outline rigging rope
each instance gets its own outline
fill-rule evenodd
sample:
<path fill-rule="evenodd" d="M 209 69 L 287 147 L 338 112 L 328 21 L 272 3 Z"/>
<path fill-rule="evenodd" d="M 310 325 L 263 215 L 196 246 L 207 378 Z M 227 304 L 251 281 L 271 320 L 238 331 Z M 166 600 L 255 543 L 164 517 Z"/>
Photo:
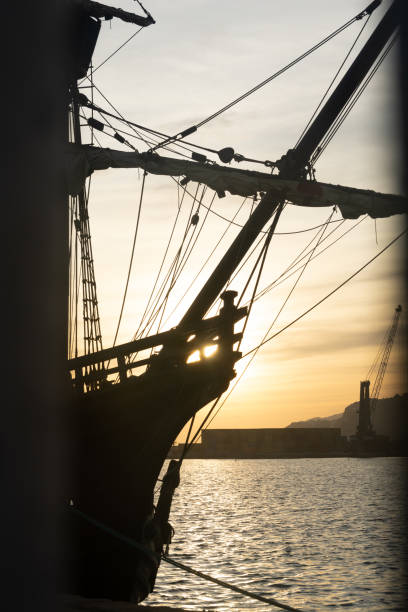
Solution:
<path fill-rule="evenodd" d="M 174 285 L 176 280 L 179 278 L 181 272 L 185 265 L 185 264 L 189 257 L 196 241 L 194 242 L 192 249 L 191 247 L 190 253 L 187 254 L 188 247 L 189 245 L 187 245 L 186 251 L 183 257 L 181 262 L 178 265 L 178 270 L 176 265 L 173 274 L 173 279 L 171 283 L 170 284 L 170 288 L 166 295 L 166 297 L 164 303 L 160 306 L 160 310 L 167 301 L 169 294 L 169 292 Z M 204 205 L 203 205 L 207 210 L 207 215 L 210 210 L 212 206 L 208 207 Z M 289 234 L 289 232 L 279 232 L 279 234 Z M 297 233 L 300 233 L 304 231 L 309 231 L 307 230 L 301 230 Z M 197 200 L 196 196 L 193 196 L 196 201 L 198 201 Z M 191 236 L 189 243 L 190 244 L 191 242 L 192 237 Z M 202 202 L 201 199 L 199 203 L 199 206 Z M 201 226 L 200 233 L 201 231 L 203 226 Z M 110 127 L 112 127 L 109 122 Z M 150 318 L 149 323 L 151 320 Z"/>
<path fill-rule="evenodd" d="M 323 227 L 323 224 L 300 230 L 296 230 L 289 232 L 275 232 L 275 235 L 288 235 L 304 233 Z M 234 221 L 237 214 L 235 214 L 232 220 L 220 214 L 213 210 L 211 210 L 212 214 L 213 214 L 229 224 L 241 228 L 245 226 Z M 173 177 L 169 177 L 176 183 L 184 188 L 186 188 L 185 186 L 181 185 L 179 181 Z M 332 221 L 329 223 L 340 223 L 345 220 L 342 219 Z M 259 233 L 265 234 L 266 236 L 267 232 L 262 230 Z M 206 208 L 206 204 L 202 203 L 202 207 Z M 187 194 L 193 197 L 191 193 L 187 191 Z"/>
<path fill-rule="evenodd" d="M 183 154 L 182 152 L 175 150 L 169 146 L 163 147 L 164 149 L 187 159 L 191 160 L 191 155 L 194 151 L 190 148 L 178 143 L 174 143 L 174 146 L 189 152 L 190 155 Z M 147 146 L 151 146 L 157 144 L 157 141 L 152 140 L 148 140 L 136 135 L 130 133 L 125 130 L 115 127 L 115 132 L 128 136 L 137 140 L 142 140 Z M 98 110 L 100 116 L 107 121 L 105 115 L 112 117 L 115 117 L 111 114 L 107 114 L 106 111 Z M 117 135 L 112 135 L 108 134 L 117 140 L 118 140 Z"/>
<path fill-rule="evenodd" d="M 68 353 L 69 357 L 76 356 L 78 347 L 77 338 L 77 321 L 79 293 L 78 268 L 78 243 L 77 234 L 74 222 L 75 210 L 74 203 L 76 202 L 76 198 L 70 197 L 70 232 L 69 255 L 69 277 L 70 281 L 69 300 L 69 330 Z M 75 249 L 73 252 L 73 242 L 75 245 Z"/>
<path fill-rule="evenodd" d="M 283 309 L 294 291 L 305 271 L 307 266 L 311 261 L 314 253 L 321 242 L 323 238 L 325 232 L 328 226 L 328 222 L 322 229 L 318 237 L 315 246 L 311 250 L 308 258 L 304 264 L 301 268 L 300 272 L 287 296 L 280 308 L 271 325 L 267 331 L 268 334 L 276 322 Z M 335 211 L 334 208 L 328 220 L 329 222 Z"/>
<path fill-rule="evenodd" d="M 156 298 L 155 303 L 151 303 L 153 296 L 170 244 L 179 216 L 181 208 L 180 204 L 178 211 L 165 252 L 160 268 L 143 314 L 138 327 L 133 337 L 135 341 L 138 337 L 142 337 L 150 325 L 149 332 L 160 310 L 155 313 L 154 309 L 157 308 L 157 304 L 163 292 L 174 266 L 176 265 L 177 254 L 162 284 L 159 294 Z M 138 225 L 145 181 L 146 172 L 144 172 L 142 188 L 139 206 L 138 218 L 137 223 L 129 268 L 125 292 L 122 303 L 120 317 L 115 337 L 115 343 L 117 336 L 119 326 L 123 311 L 129 280 L 133 258 Z M 149 312 L 149 310 L 152 311 L 144 328 L 140 331 L 142 325 Z M 135 359 L 138 353 L 134 353 L 127 358 L 129 362 Z M 119 379 L 119 376 L 116 377 L 116 383 Z"/>
<path fill-rule="evenodd" d="M 178 208 L 174 223 L 173 224 L 169 239 L 167 243 L 160 267 L 158 272 L 152 289 L 150 294 L 143 314 L 140 321 L 139 326 L 134 335 L 135 340 L 138 336 L 139 332 L 145 318 L 148 312 L 150 304 L 153 298 L 154 293 L 156 289 L 157 284 L 166 259 L 167 255 L 174 233 L 179 217 L 181 210 L 181 208 L 185 193 L 185 188 L 183 194 L 181 201 L 178 198 Z"/>
<path fill-rule="evenodd" d="M 205 119 L 198 123 L 195 127 L 198 128 L 204 125 L 235 105 L 279 76 L 322 46 L 344 30 L 356 21 L 369 14 L 370 6 L 347 22 L 342 26 L 323 39 L 315 45 L 285 66 L 257 85 L 240 96 Z"/>
<path fill-rule="evenodd" d="M 229 286 L 230 286 L 244 268 L 258 248 L 259 246 L 265 238 L 267 234 L 267 232 L 262 232 L 262 234 L 258 240 L 254 245 L 252 249 L 248 252 L 247 256 L 243 259 L 240 265 L 235 271 L 233 275 L 230 278 L 228 282 Z"/>
<path fill-rule="evenodd" d="M 213 255 L 233 223 L 233 220 L 232 220 L 221 236 L 216 244 L 196 275 L 195 276 L 180 299 L 166 319 L 165 323 L 167 323 L 169 319 L 173 314 L 192 287 L 199 276 Z M 247 198 L 244 198 L 243 201 L 234 216 L 233 219 L 237 216 L 245 203 Z M 210 211 L 209 207 L 207 211 Z"/>
<path fill-rule="evenodd" d="M 255 292 L 259 281 L 269 244 L 284 206 L 284 204 L 280 204 L 277 208 L 274 214 L 274 218 L 268 232 L 267 242 L 264 244 L 251 273 L 249 280 L 252 276 L 261 258 L 263 259 L 256 283 Z M 205 425 L 211 416 L 220 400 L 223 394 L 222 392 L 215 400 L 207 414 L 204 418 L 185 451 L 185 455 L 188 452 L 204 428 Z M 219 411 L 222 406 L 220 407 L 207 425 L 208 426 Z M 248 284 L 248 282 L 241 295 L 240 301 L 241 300 Z M 248 312 L 245 324 L 246 325 L 248 320 L 249 312 Z M 226 402 L 224 400 L 222 405 Z"/>
<path fill-rule="evenodd" d="M 298 259 L 303 252 L 303 250 L 299 255 L 282 274 L 269 285 L 266 287 L 256 296 L 255 301 L 259 299 L 273 288 L 277 286 L 289 278 L 299 270 L 298 267 L 289 274 L 287 273 L 293 268 L 296 263 L 300 263 L 308 254 L 307 252 L 301 259 Z M 347 234 L 356 228 L 357 226 L 368 218 L 368 214 L 359 221 L 329 244 L 324 248 L 317 253 L 312 257 L 311 256 L 311 261 L 318 257 L 322 254 L 328 249 L 335 244 L 342 238 Z M 326 241 L 340 226 L 336 228 L 326 236 L 321 242 L 322 243 Z M 310 242 L 306 249 L 311 244 Z"/>
<path fill-rule="evenodd" d="M 213 405 L 212 405 L 207 414 L 202 421 L 198 429 L 195 433 L 190 442 L 186 450 L 186 454 L 188 452 L 200 434 L 204 429 L 204 426 L 207 422 L 214 410 L 221 398 L 222 394 L 220 394 L 214 401 Z"/>
<path fill-rule="evenodd" d="M 138 332 L 138 336 L 133 339 L 142 338 L 146 333 L 148 334 L 152 326 L 160 311 L 164 301 L 166 300 L 166 294 L 165 296 L 160 304 L 158 303 L 166 289 L 166 286 L 173 276 L 175 267 L 176 267 L 180 254 L 178 250 L 162 282 L 159 290 L 156 296 L 149 309 L 151 311 L 147 313 L 149 316 L 142 330 Z"/>
<path fill-rule="evenodd" d="M 93 73 L 94 73 L 105 64 L 115 55 L 123 48 L 143 29 L 144 29 L 144 26 L 141 26 L 140 28 L 127 39 L 113 52 L 102 61 L 97 67 L 93 69 Z M 79 84 L 80 85 L 85 81 L 87 77 L 83 77 L 85 78 L 81 80 Z"/>
<path fill-rule="evenodd" d="M 333 210 L 319 236 L 315 236 L 318 238 L 315 246 L 311 252 L 308 260 L 305 262 L 299 275 L 287 296 L 264 337 L 269 333 L 289 299 L 295 289 L 307 266 L 310 262 L 314 251 L 320 243 L 327 228 L 332 215 L 334 214 L 334 210 Z M 211 423 L 216 417 L 221 409 L 224 405 L 231 394 L 235 389 L 249 367 L 255 357 L 258 350 L 257 348 L 253 354 L 233 386 L 223 400 L 222 404 L 219 407 L 206 426 L 207 429 Z M 248 353 L 243 356 L 244 358 Z"/>
<path fill-rule="evenodd" d="M 344 281 L 328 294 L 292 321 L 277 332 L 243 355 L 243 358 L 257 350 L 262 346 L 273 339 L 308 314 L 315 308 L 325 301 L 356 276 L 390 247 L 399 239 L 408 232 L 407 228 L 389 243 L 384 248 Z"/>
<path fill-rule="evenodd" d="M 376 0 L 368 6 L 368 7 L 313 47 L 281 69 L 247 92 L 218 111 L 191 128 L 174 137 L 170 137 L 162 133 L 139 126 L 139 129 L 143 129 L 160 136 L 165 137 L 165 140 L 154 145 L 153 150 L 162 147 L 171 141 L 175 142 L 179 137 L 183 138 L 234 105 L 259 89 L 284 72 L 324 44 L 357 20 L 368 15 L 367 19 L 324 95 L 320 103 L 308 123 L 305 129 L 306 130 L 333 84 L 368 22 L 372 13 L 381 2 Z M 354 101 L 349 104 L 326 137 L 322 145 L 317 149 L 313 161 L 316 161 L 333 137 L 345 119 L 372 77 L 378 67 L 388 52 L 396 38 L 394 38 L 372 72 L 365 84 L 361 89 L 359 95 L 355 96 Z M 130 126 L 137 126 L 138 125 L 126 120 L 109 101 L 90 78 L 92 84 L 113 109 L 121 116 L 117 119 L 126 123 Z M 221 152 L 190 143 L 194 146 L 219 154 Z M 154 143 L 149 143 L 132 127 L 133 130 L 148 146 Z M 96 109 L 100 112 L 103 113 L 103 109 Z M 99 66 L 92 72 L 94 72 L 101 66 Z M 177 150 L 175 153 L 181 155 Z M 260 160 L 251 160 L 257 162 Z"/>
<path fill-rule="evenodd" d="M 294 60 L 254 87 L 200 122 L 172 136 L 167 136 L 164 140 L 153 147 L 150 151 L 154 151 L 166 145 L 171 142 L 176 142 L 195 132 L 201 127 L 214 119 L 260 89 L 295 65 L 329 41 L 356 21 L 367 15 L 370 15 L 380 3 L 380 1 L 375 0 L 363 11 L 347 22 Z"/>
<path fill-rule="evenodd" d="M 122 129 L 113 126 L 108 120 L 105 115 L 112 116 L 112 115 L 101 110 L 96 110 L 99 114 L 104 120 L 107 123 L 100 122 L 105 128 L 107 124 L 113 131 L 114 129 L 114 134 L 110 134 L 110 133 L 103 130 L 104 134 L 130 147 L 133 151 L 137 151 L 134 146 L 127 141 L 127 140 L 120 137 L 120 133 L 135 139 L 143 141 L 147 146 L 156 144 L 156 141 L 149 140 L 140 135 L 136 131 L 136 135 L 128 132 Z M 164 149 L 177 155 L 185 158 L 191 160 L 191 156 L 187 155 L 168 146 L 165 146 Z M 184 146 L 176 144 L 180 148 L 186 150 L 192 153 L 192 150 Z"/>
<path fill-rule="evenodd" d="M 128 288 L 134 257 L 135 249 L 139 226 L 143 197 L 146 177 L 147 173 L 144 171 L 143 176 L 141 190 L 137 215 L 137 218 L 132 247 L 131 255 L 125 287 L 124 293 L 122 301 L 120 313 L 114 339 L 112 346 L 115 346 L 121 322 L 125 303 L 127 295 Z"/>
<path fill-rule="evenodd" d="M 196 414 L 195 416 L 195 413 L 191 419 L 190 418 L 190 423 L 188 431 L 181 455 L 178 463 L 180 468 L 183 461 L 188 449 L 188 445 L 190 437 L 194 423 Z"/>
<path fill-rule="evenodd" d="M 367 20 L 364 23 L 352 45 L 349 50 L 340 66 L 334 76 L 328 87 L 322 97 L 321 100 L 313 113 L 301 134 L 296 142 L 295 147 L 296 148 L 306 132 L 323 103 L 342 69 L 359 39 L 367 25 L 370 19 L 372 13 L 370 13 Z"/>
<path fill-rule="evenodd" d="M 261 237 L 248 254 L 241 264 L 237 269 L 231 278 L 229 282 L 232 283 L 244 267 L 249 260 L 252 255 L 256 250 L 262 241 L 263 237 Z M 296 263 L 299 259 L 299 258 L 315 239 L 315 236 L 306 246 L 298 255 L 286 269 L 278 278 L 279 278 L 288 272 Z M 312 229 L 318 229 L 325 226 L 328 222 L 324 223 L 317 226 Z M 274 232 L 274 235 L 282 235 L 282 233 Z M 327 236 L 329 236 L 337 230 L 336 228 Z M 344 220 L 340 220 L 339 219 L 340 223 L 344 223 Z M 333 220 L 328 223 L 334 222 Z"/>
<path fill-rule="evenodd" d="M 300 259 L 299 258 L 311 243 L 305 247 L 288 268 L 272 283 L 255 297 L 254 301 L 260 298 L 276 284 L 280 284 L 277 281 L 283 282 L 287 278 L 282 278 L 296 263 L 302 261 L 305 257 L 309 256 L 308 261 L 303 265 L 301 273 L 286 300 L 285 305 L 289 298 L 305 269 L 307 264 L 321 254 L 331 246 L 356 227 L 368 217 L 364 217 L 340 236 L 321 251 L 315 255 L 313 255 L 318 245 L 322 243 L 330 237 L 337 228 L 323 238 L 325 230 L 331 222 L 331 218 L 335 211 L 333 210 L 325 223 L 318 226 L 324 228 L 315 246 L 312 250 L 307 253 Z M 194 436 L 187 448 L 184 454 L 189 450 L 206 424 L 206 428 L 210 425 L 232 392 L 236 387 L 255 355 L 254 354 L 250 361 L 240 375 L 235 384 L 223 401 L 210 421 L 209 419 L 221 398 L 222 394 L 216 399 Z M 290 277 L 300 269 L 298 268 L 289 275 Z M 270 333 L 271 325 L 267 332 Z M 283 307 L 282 307 L 277 316 L 279 315 Z M 316 240 L 315 236 L 312 241 Z M 272 325 L 276 322 L 276 317 L 275 320 Z M 247 353 L 242 357 L 246 357 Z"/>
<path fill-rule="evenodd" d="M 193 200 L 181 245 L 179 248 L 167 274 L 162 284 L 159 292 L 155 299 L 155 303 L 150 308 L 151 313 L 147 322 L 140 334 L 140 337 L 147 332 L 148 334 L 161 310 L 162 312 L 159 325 L 160 327 L 161 323 L 170 293 L 178 279 L 197 241 L 199 235 L 203 227 L 209 212 L 209 207 L 200 229 L 195 241 L 189 251 L 188 250 L 197 227 L 192 222 L 192 215 L 195 202 L 200 206 L 206 189 L 205 185 L 200 200 L 197 199 L 197 195 L 200 185 L 198 183 L 195 196 L 191 196 Z M 194 228 L 184 253 L 181 257 L 183 246 L 188 234 L 189 229 L 193 226 Z M 164 291 L 171 274 L 172 276 L 170 283 L 165 296 L 159 306 L 159 301 Z M 216 197 L 214 193 L 210 207 Z M 142 320 L 138 328 L 140 331 L 140 327 L 143 321 Z M 184 189 L 183 198 L 186 192 Z"/>
<path fill-rule="evenodd" d="M 193 200 L 186 225 L 185 231 L 179 248 L 175 256 L 165 279 L 162 283 L 160 291 L 155 300 L 154 308 L 147 323 L 141 333 L 141 335 L 148 333 L 151 329 L 164 304 L 167 302 L 168 295 L 173 287 L 175 276 L 183 247 L 190 229 L 191 229 L 191 219 L 196 198 L 200 185 L 199 183 L 196 190 L 196 194 Z M 169 287 L 163 300 L 159 306 L 159 301 L 164 292 L 169 278 L 170 280 Z M 193 234 L 196 227 L 195 225 L 194 227 Z"/>
<path fill-rule="evenodd" d="M 193 223 L 194 215 L 190 216 L 189 222 L 194 228 L 192 233 L 186 246 L 185 251 L 178 264 L 177 270 L 175 270 L 174 279 L 174 284 L 180 276 L 181 272 L 190 256 L 191 252 L 195 245 L 197 241 L 198 237 L 201 232 L 203 225 L 207 217 L 216 195 L 215 192 L 211 201 L 210 206 L 207 210 L 207 212 L 198 234 L 189 252 L 189 249 L 195 233 L 198 227 L 197 223 Z M 198 206 L 197 210 L 195 214 L 198 214 L 199 209 L 202 203 L 203 198 L 207 189 L 207 185 L 204 185 L 202 191 L 200 198 L 198 202 Z M 198 188 L 197 189 L 196 196 L 194 199 L 194 203 L 197 202 L 197 198 Z M 198 187 L 202 186 L 198 183 Z M 194 204 L 192 208 L 193 211 Z"/>
<path fill-rule="evenodd" d="M 106 63 L 115 55 L 126 45 L 146 26 L 142 26 L 126 40 L 112 53 L 101 62 L 96 68 L 92 70 L 93 74 L 95 72 Z M 150 14 L 143 6 L 139 1 L 140 0 L 136 0 L 140 6 L 147 16 L 151 16 Z M 87 76 L 79 82 L 79 86 L 84 82 Z"/>
<path fill-rule="evenodd" d="M 142 135 L 138 133 L 134 126 L 139 127 L 141 127 L 134 124 L 132 124 L 132 122 L 127 121 L 120 112 L 108 99 L 97 86 L 93 81 L 93 86 L 98 92 L 102 97 L 117 114 L 120 117 L 114 117 L 116 118 L 120 121 L 122 121 L 126 123 L 137 135 L 140 139 L 144 141 L 147 146 L 149 146 L 149 145 Z M 107 112 L 104 113 L 107 115 L 112 116 Z M 89 77 L 85 77 L 89 79 L 90 81 Z"/>
<path fill-rule="evenodd" d="M 265 262 L 268 249 L 278 221 L 285 206 L 284 204 L 280 204 L 275 213 L 274 218 L 269 230 L 267 237 L 248 280 L 242 292 L 237 304 L 237 308 L 239 306 L 252 277 L 260 260 L 261 263 L 253 290 L 251 298 L 249 302 L 248 309 L 244 324 L 242 331 L 242 336 L 239 342 L 237 349 L 239 351 L 253 305 L 256 293 L 260 280 Z"/>
<path fill-rule="evenodd" d="M 175 143 L 179 140 L 189 135 L 224 112 L 237 104 L 282 74 L 322 46 L 340 33 L 356 21 L 368 15 L 370 17 L 373 11 L 381 2 L 372 2 L 369 6 L 342 26 L 323 39 L 318 43 L 260 83 L 197 124 L 173 136 L 169 136 L 160 132 L 146 128 L 142 126 L 126 120 L 113 106 L 109 101 L 95 85 L 94 86 L 100 94 L 121 117 L 119 120 L 123 121 L 130 126 L 134 126 L 164 138 L 164 140 L 156 144 L 148 150 L 152 151 L 164 146 L 171 142 Z M 218 154 L 219 151 L 190 143 L 190 146 Z M 146 141 L 139 133 L 138 136 L 144 140 L 147 145 Z M 260 160 L 251 160 L 258 163 Z M 96 109 L 100 111 L 103 109 Z"/>
<path fill-rule="evenodd" d="M 187 254 L 187 251 L 191 242 L 191 238 L 186 248 L 186 252 L 183 256 L 178 268 L 176 277 L 175 278 L 175 282 L 178 280 L 194 248 L 203 229 L 206 222 L 208 216 L 211 211 L 211 207 L 214 201 L 216 194 L 214 193 L 210 203 L 209 207 L 205 207 L 206 209 L 206 213 L 200 228 L 190 249 Z"/>
<path fill-rule="evenodd" d="M 328 132 L 321 143 L 317 148 L 311 159 L 312 165 L 316 162 L 333 138 L 351 111 L 377 71 L 381 64 L 388 54 L 398 37 L 397 33 L 389 43 L 369 73 L 364 81 L 358 89 L 353 95 Z"/>
<path fill-rule="evenodd" d="M 141 140 L 150 148 L 150 146 L 159 144 L 159 141 L 153 142 L 147 141 L 135 128 L 142 130 L 153 136 L 169 139 L 172 139 L 164 133 L 128 120 L 120 113 L 102 92 L 95 84 L 93 85 L 98 92 L 117 114 L 115 115 L 93 104 L 94 110 L 98 111 L 101 114 L 108 116 L 128 125 L 133 132 L 137 134 L 137 137 Z M 191 151 L 186 145 L 198 149 L 213 153 L 218 155 L 218 150 L 207 147 L 186 141 L 184 141 L 184 144 L 178 143 L 172 143 L 176 146 Z M 89 76 L 85 77 L 90 80 Z M 166 145 L 164 148 L 168 148 Z"/>

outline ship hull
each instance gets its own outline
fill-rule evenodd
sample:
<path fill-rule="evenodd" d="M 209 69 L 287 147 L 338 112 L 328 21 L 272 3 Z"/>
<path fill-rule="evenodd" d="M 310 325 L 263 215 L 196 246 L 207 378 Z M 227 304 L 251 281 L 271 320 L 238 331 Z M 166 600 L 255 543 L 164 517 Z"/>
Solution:
<path fill-rule="evenodd" d="M 131 544 L 135 542 L 146 547 L 146 527 L 153 514 L 154 487 L 173 441 L 190 418 L 201 408 L 228 388 L 229 381 L 234 377 L 233 360 L 215 359 L 157 371 L 148 371 L 140 377 L 131 377 L 125 382 L 103 390 L 80 395 L 76 399 L 73 408 L 76 436 L 73 485 L 67 498 L 64 516 L 67 538 L 67 581 L 62 587 L 62 591 L 88 597 L 141 601 L 153 587 L 157 566 L 149 555 Z M 121 540 L 117 534 L 125 537 L 128 541 Z M 158 563 L 161 556 L 156 549 Z"/>

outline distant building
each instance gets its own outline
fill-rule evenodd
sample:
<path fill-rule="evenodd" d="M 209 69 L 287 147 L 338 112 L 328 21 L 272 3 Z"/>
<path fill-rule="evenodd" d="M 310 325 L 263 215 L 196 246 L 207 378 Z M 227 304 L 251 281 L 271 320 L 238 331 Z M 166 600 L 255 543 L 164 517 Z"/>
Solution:
<path fill-rule="evenodd" d="M 265 458 L 299 455 L 316 455 L 338 453 L 342 446 L 340 428 L 290 428 L 272 428 L 270 429 L 209 429 L 202 432 L 202 450 L 214 457 L 232 457 Z"/>
<path fill-rule="evenodd" d="M 209 429 L 202 432 L 202 444 L 194 444 L 188 456 L 192 458 L 250 458 L 307 457 L 338 456 L 345 452 L 345 440 L 341 435 L 340 428 L 328 428 L 280 428 L 258 429 Z M 183 444 L 172 448 L 169 456 L 177 457 L 181 451 Z"/>

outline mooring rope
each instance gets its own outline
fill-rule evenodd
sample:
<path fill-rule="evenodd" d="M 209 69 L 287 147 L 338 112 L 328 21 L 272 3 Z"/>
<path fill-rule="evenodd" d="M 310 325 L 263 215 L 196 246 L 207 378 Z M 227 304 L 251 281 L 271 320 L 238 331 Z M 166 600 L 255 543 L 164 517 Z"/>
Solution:
<path fill-rule="evenodd" d="M 166 555 L 162 554 L 161 557 L 166 562 L 195 575 L 246 596 L 288 611 L 295 612 L 303 612 L 300 610 L 280 602 L 272 598 L 267 598 L 248 591 L 236 586 L 210 576 L 174 560 Z M 153 551 L 135 540 L 113 529 L 101 522 L 86 514 L 73 505 L 68 505 L 64 507 L 69 511 L 108 534 L 133 548 L 135 548 L 157 563 L 157 558 Z"/>
<path fill-rule="evenodd" d="M 183 564 L 165 555 L 162 555 L 162 559 L 168 563 L 173 565 L 189 573 L 191 573 L 206 580 L 214 583 L 256 600 L 278 607 L 285 610 L 296 612 L 303 612 L 300 610 L 280 602 L 272 598 L 268 598 L 261 596 L 221 580 L 217 579 Z"/>

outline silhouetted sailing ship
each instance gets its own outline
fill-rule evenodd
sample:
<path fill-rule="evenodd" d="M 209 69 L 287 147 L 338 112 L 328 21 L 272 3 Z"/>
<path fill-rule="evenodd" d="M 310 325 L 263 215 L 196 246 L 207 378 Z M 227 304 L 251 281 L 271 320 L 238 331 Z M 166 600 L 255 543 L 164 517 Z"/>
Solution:
<path fill-rule="evenodd" d="M 173 459 L 162 484 L 159 502 L 154 506 L 154 488 L 169 450 L 175 438 L 197 411 L 226 391 L 235 374 L 234 365 L 241 356 L 237 346 L 243 334 L 235 333 L 234 324 L 248 316 L 250 308 L 235 306 L 236 292 L 225 287 L 268 222 L 272 221 L 267 240 L 271 239 L 286 201 L 302 206 L 338 206 L 344 218 L 354 219 L 363 214 L 376 218 L 405 213 L 405 201 L 402 197 L 315 182 L 313 168 L 313 157 L 324 137 L 371 70 L 397 27 L 396 6 L 390 8 L 297 145 L 273 164 L 273 173 L 249 171 L 211 163 L 201 154 L 193 153 L 191 161 L 161 156 L 154 146 L 144 153 L 106 149 L 81 143 L 81 109 L 96 111 L 100 108 L 78 88 L 78 81 L 87 75 L 102 19 L 120 18 L 144 27 L 155 22 L 149 14 L 141 17 L 88 0 L 73 0 L 75 30 L 70 101 L 71 140 L 67 145 L 67 192 L 72 199 L 75 226 L 81 246 L 81 267 L 85 324 L 85 355 L 70 358 L 68 365 L 75 394 L 76 449 L 75 482 L 69 497 L 67 518 L 70 547 L 70 580 L 64 587 L 65 591 L 89 597 L 142 601 L 152 590 L 162 554 L 171 539 L 171 528 L 168 521 L 172 496 L 179 480 L 179 463 Z M 90 237 L 85 182 L 92 172 L 109 168 L 140 168 L 146 173 L 181 177 L 179 184 L 198 182 L 222 195 L 226 192 L 260 199 L 247 222 L 220 261 L 175 328 L 110 348 L 102 349 Z M 220 161 L 227 164 L 238 157 L 231 148 L 219 152 Z M 214 301 L 221 296 L 223 303 L 218 315 L 205 318 Z M 177 142 L 195 131 L 194 127 L 160 143 Z M 206 346 L 216 346 L 218 350 L 208 358 L 203 353 Z M 370 14 L 379 3 L 374 1 L 357 19 Z M 94 128 L 103 130 L 103 125 L 94 118 L 87 121 Z M 193 363 L 188 359 L 198 350 L 201 358 Z M 125 138 L 116 132 L 115 139 L 126 144 Z M 137 355 L 148 350 L 151 354 L 141 359 Z"/>

